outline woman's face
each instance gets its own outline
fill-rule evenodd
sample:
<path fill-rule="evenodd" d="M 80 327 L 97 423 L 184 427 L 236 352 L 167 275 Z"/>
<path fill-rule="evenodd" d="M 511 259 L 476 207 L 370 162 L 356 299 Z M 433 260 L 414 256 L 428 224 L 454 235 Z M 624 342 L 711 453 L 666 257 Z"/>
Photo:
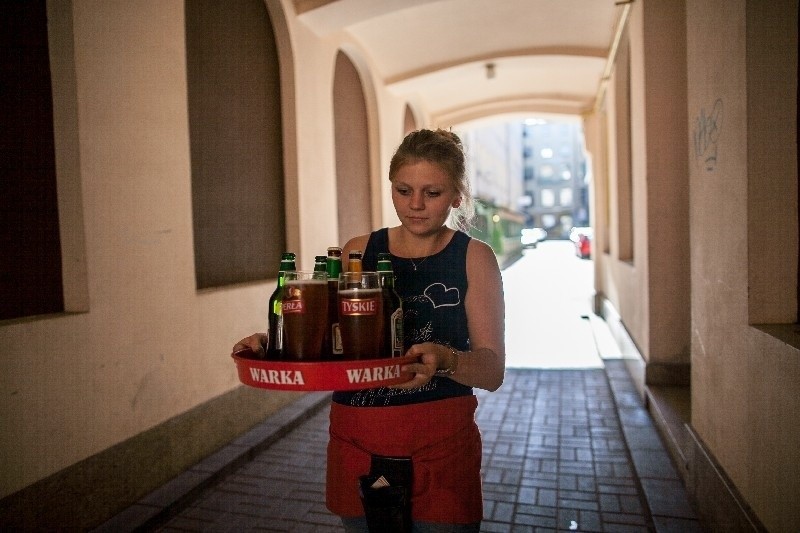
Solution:
<path fill-rule="evenodd" d="M 421 235 L 436 233 L 446 222 L 451 208 L 459 206 L 460 196 L 454 185 L 453 181 L 440 166 L 434 163 L 422 160 L 402 166 L 396 172 L 392 182 L 392 200 L 398 216 L 403 226 L 414 234 Z"/>

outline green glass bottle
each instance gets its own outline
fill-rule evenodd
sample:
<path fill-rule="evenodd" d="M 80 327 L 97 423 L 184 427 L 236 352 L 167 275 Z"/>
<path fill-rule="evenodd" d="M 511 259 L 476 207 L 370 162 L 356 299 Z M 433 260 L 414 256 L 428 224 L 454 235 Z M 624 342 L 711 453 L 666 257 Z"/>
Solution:
<path fill-rule="evenodd" d="M 330 247 L 327 249 L 326 268 L 328 279 L 328 324 L 324 341 L 323 358 L 333 359 L 337 359 L 341 358 L 343 352 L 338 317 L 338 282 L 342 269 L 342 249 L 339 247 Z"/>
<path fill-rule="evenodd" d="M 268 343 L 266 353 L 266 358 L 270 360 L 280 360 L 283 347 L 282 299 L 285 280 L 284 274 L 288 271 L 292 271 L 296 270 L 295 254 L 291 252 L 286 252 L 282 254 L 278 275 L 278 280 L 277 285 L 269 300 L 268 315 Z"/>
<path fill-rule="evenodd" d="M 315 257 L 314 270 L 314 278 L 327 278 L 327 256 L 319 255 Z"/>
<path fill-rule="evenodd" d="M 402 302 L 394 287 L 394 275 L 391 260 L 391 255 L 387 253 L 378 253 L 377 270 L 381 286 L 384 309 L 384 340 L 382 346 L 382 357 L 401 357 L 404 353 L 403 316 Z"/>

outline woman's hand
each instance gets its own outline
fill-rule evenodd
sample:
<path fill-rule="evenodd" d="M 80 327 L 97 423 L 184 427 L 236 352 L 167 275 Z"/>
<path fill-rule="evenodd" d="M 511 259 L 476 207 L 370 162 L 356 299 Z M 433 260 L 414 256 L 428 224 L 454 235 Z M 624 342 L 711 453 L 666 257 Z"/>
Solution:
<path fill-rule="evenodd" d="M 415 375 L 410 381 L 394 386 L 394 388 L 407 389 L 420 387 L 428 383 L 436 373 L 437 369 L 444 368 L 451 368 L 455 361 L 450 360 L 454 357 L 449 347 L 443 345 L 429 342 L 414 345 L 405 353 L 405 357 L 414 355 L 418 356 L 418 362 L 405 365 L 401 368 L 401 372 L 411 372 Z"/>
<path fill-rule="evenodd" d="M 265 354 L 265 347 L 267 343 L 267 337 L 266 333 L 256 333 L 241 340 L 235 344 L 232 350 L 234 354 L 238 352 L 247 351 L 253 352 L 257 357 L 264 358 Z"/>

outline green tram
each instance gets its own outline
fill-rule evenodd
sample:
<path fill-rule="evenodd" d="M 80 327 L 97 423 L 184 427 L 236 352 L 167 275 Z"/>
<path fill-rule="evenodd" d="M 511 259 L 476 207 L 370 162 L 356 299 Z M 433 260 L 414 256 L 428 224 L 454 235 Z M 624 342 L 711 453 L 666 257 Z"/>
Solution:
<path fill-rule="evenodd" d="M 475 214 L 468 232 L 472 237 L 482 240 L 491 246 L 497 256 L 499 264 L 503 267 L 507 266 L 520 257 L 522 253 L 521 232 L 525 224 L 525 217 L 521 214 L 504 207 L 497 206 L 481 200 L 475 200 Z"/>

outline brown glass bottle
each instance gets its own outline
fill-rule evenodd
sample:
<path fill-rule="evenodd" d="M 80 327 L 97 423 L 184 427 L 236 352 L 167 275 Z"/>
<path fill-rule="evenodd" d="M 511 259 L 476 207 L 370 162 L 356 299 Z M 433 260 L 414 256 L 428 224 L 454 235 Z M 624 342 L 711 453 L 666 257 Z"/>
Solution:
<path fill-rule="evenodd" d="M 348 261 L 347 272 L 359 272 L 363 271 L 362 259 L 363 257 L 363 250 L 354 250 L 349 252 Z"/>

